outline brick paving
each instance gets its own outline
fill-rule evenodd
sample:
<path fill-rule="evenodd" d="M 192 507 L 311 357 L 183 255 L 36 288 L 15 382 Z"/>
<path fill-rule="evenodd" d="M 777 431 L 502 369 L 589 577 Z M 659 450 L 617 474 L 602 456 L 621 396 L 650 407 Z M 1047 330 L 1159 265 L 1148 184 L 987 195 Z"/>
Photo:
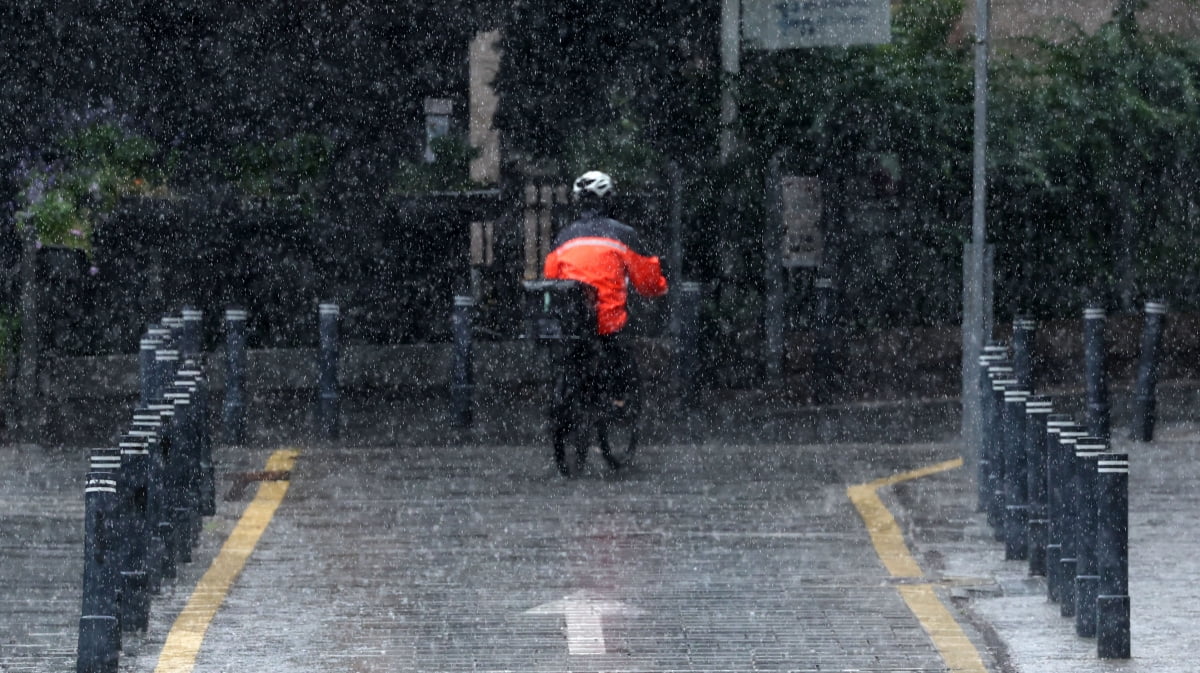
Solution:
<path fill-rule="evenodd" d="M 576 481 L 563 481 L 545 463 L 542 450 L 525 446 L 318 448 L 301 454 L 287 497 L 207 637 L 195 670 L 508 671 L 616 670 L 679 671 L 940 671 L 946 668 L 890 584 L 844 491 L 846 481 L 873 477 L 877 446 L 840 447 L 837 467 L 827 462 L 828 446 L 663 446 L 646 451 L 641 469 L 616 478 L 597 473 Z M 602 618 L 603 653 L 571 654 L 564 616 L 539 608 L 563 599 L 610 602 L 614 613 Z M 887 458 L 918 464 L 940 458 L 939 446 L 891 451 Z M 143 648 L 151 652 L 164 636 L 163 622 L 151 629 Z M 153 670 L 154 657 L 145 655 L 130 670 Z"/>
<path fill-rule="evenodd" d="M 1200 493 L 1194 487 L 1200 480 L 1200 425 L 1178 423 L 1160 427 L 1152 443 L 1131 442 L 1125 438 L 1128 429 L 1114 426 L 1113 447 L 1130 455 L 1130 540 L 1131 660 L 1098 660 L 1095 640 L 1075 636 L 1074 619 L 1061 617 L 1058 604 L 1047 601 L 1043 579 L 1029 577 L 1025 561 L 1004 561 L 1003 544 L 994 541 L 982 515 L 972 513 L 973 495 L 962 480 L 950 474 L 929 477 L 899 489 L 897 509 L 907 512 L 911 536 L 924 568 L 962 587 L 954 592 L 966 617 L 985 626 L 994 656 L 1012 670 L 1033 673 L 1076 673 L 1082 671 L 1120 671 L 1124 673 L 1159 673 L 1196 670 L 1193 661 L 1200 646 Z"/>
<path fill-rule="evenodd" d="M 411 437 L 353 446 L 303 445 L 287 496 L 207 633 L 196 671 L 945 671 L 946 666 L 890 581 L 845 493 L 845 486 L 954 457 L 954 443 L 656 443 L 647 448 L 639 469 L 615 477 L 597 472 L 566 482 L 555 474 L 541 446 L 480 441 L 444 428 L 436 442 Z M 1158 442 L 1132 447 L 1132 580 L 1134 661 L 1105 663 L 1095 658 L 1093 642 L 1077 638 L 1017 562 L 1008 562 L 973 506 L 971 485 L 957 469 L 897 485 L 882 492 L 929 580 L 939 584 L 990 670 L 1047 673 L 1071 671 L 1191 671 L 1189 654 L 1198 646 L 1197 496 L 1189 487 L 1199 476 L 1200 427 L 1174 425 L 1160 429 Z M 73 671 L 82 564 L 82 483 L 86 451 L 0 445 L 0 672 Z M 125 638 L 124 673 L 153 671 L 171 624 L 253 493 L 238 501 L 220 500 L 189 563 L 155 600 L 148 634 Z M 266 443 L 218 450 L 220 493 L 225 494 L 238 473 L 261 469 L 280 432 Z"/>

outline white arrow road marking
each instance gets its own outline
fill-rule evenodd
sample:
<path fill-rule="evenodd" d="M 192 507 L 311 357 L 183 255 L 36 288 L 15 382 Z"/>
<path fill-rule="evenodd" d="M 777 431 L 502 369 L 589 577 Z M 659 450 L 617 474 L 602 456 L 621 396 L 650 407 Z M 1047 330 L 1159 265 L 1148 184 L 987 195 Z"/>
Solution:
<path fill-rule="evenodd" d="M 602 619 L 605 614 L 623 614 L 632 615 L 641 614 L 642 611 L 619 601 L 606 599 L 593 592 L 585 590 L 569 595 L 560 600 L 547 603 L 528 610 L 526 614 L 540 615 L 553 614 L 562 614 L 565 618 L 569 655 L 601 655 L 607 653 L 604 636 Z"/>

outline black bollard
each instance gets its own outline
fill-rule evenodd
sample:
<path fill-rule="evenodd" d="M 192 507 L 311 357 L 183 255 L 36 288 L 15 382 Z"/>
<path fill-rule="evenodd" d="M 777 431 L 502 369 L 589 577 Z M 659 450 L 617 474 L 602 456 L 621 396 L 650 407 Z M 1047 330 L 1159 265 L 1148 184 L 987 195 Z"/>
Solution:
<path fill-rule="evenodd" d="M 696 282 L 682 282 L 679 291 L 681 295 L 676 305 L 680 313 L 678 330 L 674 356 L 674 372 L 675 386 L 679 407 L 685 410 L 693 404 L 698 360 L 699 321 L 702 285 Z"/>
<path fill-rule="evenodd" d="M 195 437 L 199 472 L 196 477 L 198 481 L 199 514 L 203 516 L 213 516 L 216 512 L 215 462 L 213 458 L 212 441 L 209 425 L 208 383 L 203 371 L 196 361 L 188 359 L 183 364 L 178 373 L 180 381 L 191 384 L 189 389 L 193 397 L 194 412 L 192 421 L 193 425 L 192 431 Z"/>
<path fill-rule="evenodd" d="M 473 422 L 474 391 L 473 376 L 473 360 L 471 330 L 472 315 L 474 302 L 470 296 L 454 296 L 454 305 L 451 320 L 451 326 L 453 341 L 453 351 L 450 386 L 453 421 L 457 427 L 469 427 Z"/>
<path fill-rule="evenodd" d="M 1007 346 L 1002 342 L 992 342 L 984 347 L 979 358 L 980 370 L 980 378 L 979 382 L 981 407 L 980 412 L 980 444 L 977 451 L 978 459 L 978 470 L 976 479 L 977 495 L 977 512 L 985 512 L 991 497 L 989 478 L 992 457 L 990 448 L 993 435 L 997 431 L 992 422 L 992 407 L 994 399 L 989 371 L 991 365 L 1002 362 L 1007 357 Z"/>
<path fill-rule="evenodd" d="M 1002 361 L 989 366 L 992 388 L 991 393 L 992 399 L 989 404 L 990 422 L 993 430 L 987 452 L 989 457 L 988 463 L 989 471 L 987 479 L 989 497 L 987 511 L 987 522 L 992 527 L 995 540 L 1003 540 L 1003 527 L 1005 515 L 1005 450 L 1010 436 L 1007 410 L 1004 401 L 1004 392 L 1006 388 L 1016 385 L 1016 380 L 1012 376 L 1012 367 L 1010 362 Z"/>
<path fill-rule="evenodd" d="M 1046 549 L 1048 530 L 1048 506 L 1046 437 L 1048 417 L 1052 414 L 1053 404 L 1049 396 L 1031 396 L 1025 403 L 1026 422 L 1024 448 L 1026 452 L 1028 516 L 1026 533 L 1027 539 L 1027 551 L 1030 575 L 1046 576 Z"/>
<path fill-rule="evenodd" d="M 155 384 L 154 377 L 157 370 L 155 362 L 157 349 L 161 344 L 160 340 L 147 335 L 140 338 L 139 351 L 139 404 L 145 405 L 154 397 Z"/>
<path fill-rule="evenodd" d="M 1106 438 L 1110 437 L 1110 426 L 1106 368 L 1105 309 L 1097 307 L 1089 307 L 1084 310 L 1084 359 L 1088 409 L 1087 428 L 1092 436 Z"/>
<path fill-rule="evenodd" d="M 833 395 L 835 323 L 835 288 L 832 279 L 824 273 L 814 281 L 815 307 L 815 340 L 813 382 L 813 400 L 819 404 L 828 403 Z"/>
<path fill-rule="evenodd" d="M 157 589 L 161 584 L 161 579 L 171 579 L 177 577 L 177 561 L 175 544 L 174 515 L 177 497 L 174 483 L 178 460 L 174 446 L 173 420 L 176 413 L 175 406 L 160 401 L 146 406 L 150 411 L 159 415 L 162 425 L 157 431 L 157 450 L 151 454 L 155 463 L 157 482 L 154 492 L 156 499 L 152 509 L 154 519 L 152 540 L 159 565 L 154 571 L 157 581 L 152 584 Z"/>
<path fill-rule="evenodd" d="M 82 614 L 80 621 L 76 669 L 77 673 L 114 673 L 118 670 L 120 641 L 117 606 L 118 578 L 118 560 L 115 554 L 114 527 L 116 523 L 117 495 L 117 480 L 112 472 L 88 473 L 85 488 L 85 533 Z"/>
<path fill-rule="evenodd" d="M 1047 520 L 1046 569 L 1048 599 L 1055 603 L 1061 600 L 1062 552 L 1065 501 L 1067 489 L 1064 480 L 1065 469 L 1063 465 L 1065 457 L 1060 438 L 1063 431 L 1078 431 L 1078 427 L 1068 414 L 1052 414 L 1047 418 L 1046 449 Z"/>
<path fill-rule="evenodd" d="M 1034 351 L 1034 339 L 1036 327 L 1036 321 L 1024 316 L 1018 316 L 1013 323 L 1013 361 L 1014 373 L 1020 387 L 1031 392 L 1035 390 Z"/>
<path fill-rule="evenodd" d="M 1131 657 L 1130 614 L 1130 602 L 1128 591 L 1128 454 L 1106 453 L 1097 457 L 1097 523 L 1096 548 L 1099 579 L 1097 602 L 1097 651 L 1100 658 L 1127 658 Z"/>
<path fill-rule="evenodd" d="M 150 600 L 147 564 L 149 547 L 148 486 L 150 443 L 147 439 L 126 435 L 119 440 L 122 462 L 123 489 L 128 493 L 129 507 L 125 509 L 126 522 L 123 527 L 127 540 L 120 568 L 121 583 L 120 588 L 119 622 L 124 631 L 145 631 L 148 627 Z"/>
<path fill-rule="evenodd" d="M 161 400 L 163 393 L 174 379 L 179 360 L 179 352 L 174 346 L 174 339 L 169 337 L 163 340 L 162 344 L 155 352 L 155 365 L 154 384 L 151 390 L 152 395 L 147 404 Z"/>
<path fill-rule="evenodd" d="M 1156 416 L 1156 401 L 1155 392 L 1157 380 L 1157 366 L 1167 310 L 1166 303 L 1149 301 L 1145 305 L 1145 318 L 1134 395 L 1134 408 L 1131 437 L 1135 441 L 1152 441 Z"/>
<path fill-rule="evenodd" d="M 1078 490 L 1078 461 L 1075 456 L 1076 443 L 1087 436 L 1087 431 L 1080 426 L 1060 430 L 1059 437 L 1061 460 L 1060 464 L 1063 487 L 1060 532 L 1061 553 L 1058 572 L 1060 603 L 1060 615 L 1064 617 L 1074 617 L 1075 609 L 1075 578 L 1078 561 L 1077 535 L 1080 524 L 1080 494 Z"/>
<path fill-rule="evenodd" d="M 225 311 L 226 347 L 226 363 L 225 386 L 222 414 L 223 439 L 227 444 L 240 445 L 245 443 L 245 410 L 244 387 L 246 370 L 245 327 L 247 316 L 247 311 L 232 308 Z"/>
<path fill-rule="evenodd" d="M 1028 556 L 1027 536 L 1028 508 L 1027 498 L 1028 474 L 1026 449 L 1025 445 L 1026 425 L 1025 403 L 1030 391 L 1020 388 L 1019 383 L 1004 391 L 1005 416 L 1008 424 L 1006 445 L 1004 449 L 1004 500 L 1005 504 L 1004 531 L 1005 560 L 1026 560 Z"/>
<path fill-rule="evenodd" d="M 1076 534 L 1075 606 L 1075 624 L 1076 634 L 1081 637 L 1094 637 L 1096 633 L 1096 605 L 1099 580 L 1095 550 L 1095 538 L 1097 527 L 1097 457 L 1109 449 L 1106 439 L 1095 437 L 1085 437 L 1078 440 L 1075 448 L 1076 470 L 1076 489 L 1078 496 L 1078 510 Z"/>
<path fill-rule="evenodd" d="M 133 496 L 124 473 L 122 450 L 118 447 L 97 447 L 89 450 L 89 472 L 90 476 L 107 475 L 115 482 L 116 494 L 111 520 L 108 555 L 115 567 L 114 583 L 116 595 L 116 615 L 119 630 L 131 630 L 121 622 L 123 596 L 121 571 L 124 567 L 124 561 L 131 552 L 131 519 L 134 509 Z M 118 649 L 122 645 L 118 639 Z"/>
<path fill-rule="evenodd" d="M 165 553 L 165 539 L 159 526 L 162 520 L 163 484 L 163 466 L 165 461 L 160 440 L 160 430 L 161 420 L 157 412 L 152 412 L 148 409 L 140 409 L 135 412 L 131 428 L 126 432 L 125 437 L 133 441 L 144 442 L 147 450 L 146 469 L 145 534 L 145 558 L 146 588 L 149 593 L 156 594 L 160 592 Z M 148 420 L 152 414 L 156 422 Z M 140 414 L 146 415 L 139 419 Z"/>
<path fill-rule="evenodd" d="M 198 472 L 198 457 L 192 431 L 193 422 L 191 418 L 193 409 L 191 394 L 186 388 L 174 385 L 164 394 L 164 400 L 175 406 L 175 413 L 166 431 L 171 440 L 172 452 L 167 467 L 167 483 L 170 490 L 172 534 L 169 544 L 173 545 L 174 555 L 178 562 L 191 563 L 191 548 L 200 524 L 199 519 L 196 476 Z"/>
<path fill-rule="evenodd" d="M 331 303 L 320 303 L 318 312 L 319 316 L 318 406 L 316 415 L 318 430 L 322 437 L 331 440 L 339 437 L 339 399 L 338 376 L 339 342 L 339 305 Z"/>
<path fill-rule="evenodd" d="M 202 311 L 191 308 L 183 308 L 181 312 L 182 328 L 180 342 L 180 351 L 185 358 L 190 357 L 194 359 L 198 357 L 202 349 L 202 323 L 203 315 Z"/>

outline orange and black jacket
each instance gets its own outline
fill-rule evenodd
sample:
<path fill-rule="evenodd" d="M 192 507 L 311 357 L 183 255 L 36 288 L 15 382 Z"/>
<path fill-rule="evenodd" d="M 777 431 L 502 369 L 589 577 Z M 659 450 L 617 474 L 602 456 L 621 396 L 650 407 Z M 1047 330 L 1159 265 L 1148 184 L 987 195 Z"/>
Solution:
<path fill-rule="evenodd" d="M 627 282 L 641 295 L 651 297 L 664 295 L 667 291 L 667 282 L 662 273 L 659 258 L 642 253 L 638 236 L 634 229 L 615 220 L 600 216 L 593 212 L 584 212 L 581 218 L 562 230 L 554 240 L 554 248 L 545 261 L 544 276 L 549 279 L 565 279 L 586 282 L 597 289 L 597 324 L 599 335 L 614 334 L 623 328 L 629 318 L 626 310 Z"/>

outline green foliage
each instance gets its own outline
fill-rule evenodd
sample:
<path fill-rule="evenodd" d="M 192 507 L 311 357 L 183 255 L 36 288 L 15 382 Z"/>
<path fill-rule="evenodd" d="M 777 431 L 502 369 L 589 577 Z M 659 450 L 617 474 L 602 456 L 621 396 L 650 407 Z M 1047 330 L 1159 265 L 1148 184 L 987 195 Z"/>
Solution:
<path fill-rule="evenodd" d="M 458 136 L 449 135 L 433 139 L 430 146 L 435 158 L 434 162 L 403 162 L 396 171 L 393 182 L 393 190 L 402 194 L 418 194 L 435 192 L 464 191 L 477 187 L 470 179 L 469 170 L 470 162 L 479 155 L 479 150 Z"/>
<path fill-rule="evenodd" d="M 16 316 L 5 312 L 0 312 L 0 376 L 5 374 L 17 351 L 20 334 L 20 322 Z"/>
<path fill-rule="evenodd" d="M 251 144 L 238 147 L 233 150 L 231 164 L 227 170 L 228 179 L 238 185 L 244 194 L 260 198 L 301 197 L 308 201 L 313 201 L 324 183 L 328 180 L 332 159 L 332 142 L 326 137 L 308 133 L 301 133 L 277 141 Z"/>
<path fill-rule="evenodd" d="M 1185 289 L 1200 267 L 1190 246 L 1181 243 L 1193 237 L 1195 221 L 1193 192 L 1200 170 L 1200 46 L 1188 39 L 1128 31 L 1116 22 L 1091 35 L 1080 34 L 1061 44 L 1038 43 L 1029 54 L 997 64 L 993 123 L 995 180 L 992 195 L 993 231 L 1003 255 L 997 266 L 1007 270 L 1010 282 L 1000 298 L 1004 311 L 1020 305 L 1058 315 L 1082 303 L 1090 293 L 1122 297 L 1167 293 L 1178 306 L 1196 303 Z"/>
<path fill-rule="evenodd" d="M 504 17 L 501 67 L 495 83 L 501 99 L 496 122 L 511 152 L 534 163 L 571 161 L 567 149 L 608 131 L 620 131 L 632 123 L 639 128 L 637 143 L 674 158 L 715 151 L 719 80 L 715 45 L 719 3 L 691 0 L 662 3 L 630 3 L 623 0 L 534 0 L 509 4 Z"/>
<path fill-rule="evenodd" d="M 663 165 L 662 156 L 642 140 L 643 125 L 631 114 L 591 132 L 579 135 L 567 142 L 563 152 L 566 175 L 576 176 L 587 170 L 603 170 L 619 181 L 622 189 L 629 189 L 636 185 L 646 186 L 656 181 Z"/>
<path fill-rule="evenodd" d="M 157 148 L 154 143 L 113 123 L 95 122 L 59 136 L 53 153 L 61 157 L 62 169 L 35 170 L 27 175 L 16 220 L 21 227 L 33 226 L 42 244 L 80 249 L 90 253 L 95 217 L 111 210 L 121 198 L 129 195 L 159 193 L 165 190 L 164 171 L 156 166 Z"/>

